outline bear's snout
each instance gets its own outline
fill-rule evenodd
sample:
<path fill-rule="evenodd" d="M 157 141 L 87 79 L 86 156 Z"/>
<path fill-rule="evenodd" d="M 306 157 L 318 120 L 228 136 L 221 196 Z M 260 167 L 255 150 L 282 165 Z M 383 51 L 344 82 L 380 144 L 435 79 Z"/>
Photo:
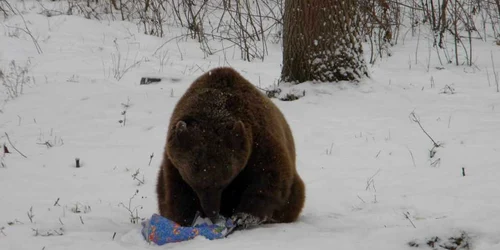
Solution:
<path fill-rule="evenodd" d="M 203 210 L 204 215 L 209 218 L 212 222 L 212 223 L 216 223 L 217 220 L 219 216 L 221 199 L 221 191 L 204 190 L 204 191 L 199 192 L 198 196 Z"/>

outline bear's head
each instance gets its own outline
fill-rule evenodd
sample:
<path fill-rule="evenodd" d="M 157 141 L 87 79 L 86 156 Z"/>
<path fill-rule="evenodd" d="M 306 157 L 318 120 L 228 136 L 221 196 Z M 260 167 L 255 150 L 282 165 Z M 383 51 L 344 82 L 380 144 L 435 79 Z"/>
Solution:
<path fill-rule="evenodd" d="M 242 121 L 233 121 L 214 124 L 214 122 L 206 122 L 190 119 L 178 120 L 170 130 L 167 146 L 167 152 L 171 161 L 179 172 L 183 179 L 196 193 L 203 209 L 203 213 L 213 221 L 217 218 L 220 211 L 220 205 L 222 192 L 231 182 L 244 168 L 250 156 L 252 143 L 249 130 L 247 129 Z"/>

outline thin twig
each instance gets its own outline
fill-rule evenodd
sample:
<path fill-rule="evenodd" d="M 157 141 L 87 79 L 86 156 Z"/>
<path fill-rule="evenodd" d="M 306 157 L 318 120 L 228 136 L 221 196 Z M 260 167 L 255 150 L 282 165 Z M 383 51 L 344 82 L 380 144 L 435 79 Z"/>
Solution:
<path fill-rule="evenodd" d="M 136 177 L 138 176 L 133 176 L 133 179 L 139 182 L 139 185 L 143 185 L 144 184 L 144 180 L 141 180 Z"/>
<path fill-rule="evenodd" d="M 150 156 L 150 158 L 148 166 L 150 166 L 153 158 L 154 157 L 154 153 L 153 152 Z"/>
<path fill-rule="evenodd" d="M 20 13 L 22 12 L 15 8 L 17 12 L 23 21 L 25 28 L 25 29 L 17 27 L 8 26 L 6 27 L 13 28 L 20 30 L 24 32 L 31 37 L 32 40 L 37 50 L 38 54 L 42 54 L 43 52 L 37 40 L 32 34 L 23 15 Z M 8 5 L 11 10 L 15 9 L 6 1 L 3 1 L 4 3 Z"/>
<path fill-rule="evenodd" d="M 493 52 L 491 50 L 490 52 L 492 64 L 493 73 L 496 86 L 497 93 L 498 92 L 500 92 L 500 86 L 499 82 L 500 80 L 498 74 L 499 73 L 495 71 L 495 67 L 494 60 Z"/>
<path fill-rule="evenodd" d="M 421 124 L 419 119 L 416 115 L 414 111 L 410 113 L 410 117 L 412 120 L 413 121 L 417 123 L 421 129 L 433 143 L 436 148 L 441 146 L 440 144 L 436 143 L 432 137 L 428 134 Z"/>
<path fill-rule="evenodd" d="M 412 151 L 407 147 L 408 150 L 411 156 L 414 167 L 416 167 L 416 165 L 414 157 Z"/>
<path fill-rule="evenodd" d="M 367 203 L 358 195 L 357 196 L 363 203 Z"/>
<path fill-rule="evenodd" d="M 382 169 L 378 169 L 378 171 L 367 180 L 367 185 L 365 189 L 366 190 L 368 190 L 370 186 L 371 183 L 374 188 L 373 181 L 374 183 L 373 179 L 381 170 Z"/>
<path fill-rule="evenodd" d="M 30 207 L 29 212 L 28 210 L 27 215 L 31 223 L 33 223 L 33 219 L 34 215 L 32 209 L 32 207 Z"/>
<path fill-rule="evenodd" d="M 55 202 L 53 206 L 60 206 L 58 203 L 60 199 L 61 198 L 57 198 L 57 200 Z"/>
<path fill-rule="evenodd" d="M 6 134 L 7 139 L 12 147 L 20 154 L 25 158 L 29 158 L 28 157 L 18 150 L 13 144 L 10 139 L 8 134 L 5 132 L 5 136 Z"/>
<path fill-rule="evenodd" d="M 407 212 L 402 214 L 406 217 L 406 220 L 407 218 L 415 229 L 416 227 L 415 225 L 409 216 L 409 213 Z"/>

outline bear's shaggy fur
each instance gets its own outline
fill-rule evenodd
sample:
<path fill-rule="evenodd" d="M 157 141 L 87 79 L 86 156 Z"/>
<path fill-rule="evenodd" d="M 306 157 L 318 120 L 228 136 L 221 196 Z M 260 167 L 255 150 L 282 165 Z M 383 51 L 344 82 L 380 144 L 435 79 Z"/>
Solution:
<path fill-rule="evenodd" d="M 223 67 L 211 70 L 195 80 L 178 102 L 171 117 L 162 164 L 157 178 L 157 195 L 160 214 L 184 226 L 190 226 L 198 210 L 213 220 L 219 216 L 232 217 L 246 223 L 292 222 L 297 219 L 304 205 L 305 197 L 305 186 L 295 167 L 295 149 L 293 137 L 289 126 L 283 115 L 274 103 L 232 68 Z"/>

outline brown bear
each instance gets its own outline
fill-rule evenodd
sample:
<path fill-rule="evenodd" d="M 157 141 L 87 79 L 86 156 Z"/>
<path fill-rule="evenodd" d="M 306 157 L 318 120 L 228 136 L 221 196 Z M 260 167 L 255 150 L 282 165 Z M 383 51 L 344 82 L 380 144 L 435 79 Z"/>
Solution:
<path fill-rule="evenodd" d="M 305 199 L 305 186 L 296 169 L 295 144 L 290 128 L 282 113 L 272 101 L 232 68 L 223 67 L 213 69 L 196 79 L 176 104 L 169 124 L 162 164 L 158 176 L 156 189 L 160 215 L 176 222 L 183 226 L 191 226 L 198 212 L 214 221 L 220 216 L 231 217 L 242 228 L 263 223 L 283 223 L 295 221 L 301 212 Z"/>

